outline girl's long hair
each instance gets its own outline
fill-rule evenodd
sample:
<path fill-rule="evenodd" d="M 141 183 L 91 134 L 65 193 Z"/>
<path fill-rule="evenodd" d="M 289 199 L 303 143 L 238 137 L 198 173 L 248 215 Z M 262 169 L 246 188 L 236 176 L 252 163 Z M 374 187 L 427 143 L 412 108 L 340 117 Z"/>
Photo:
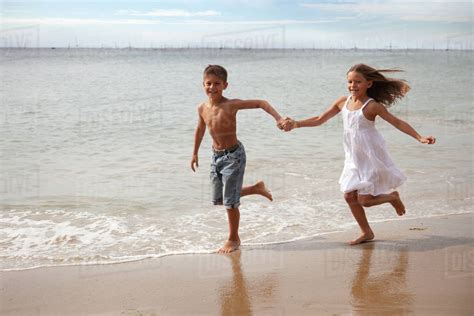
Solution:
<path fill-rule="evenodd" d="M 349 69 L 348 73 L 353 71 L 359 73 L 367 80 L 373 81 L 372 86 L 367 91 L 367 95 L 388 108 L 389 107 L 403 97 L 410 89 L 410 87 L 405 80 L 401 79 L 387 78 L 381 73 L 399 72 L 403 72 L 403 70 L 393 69 L 376 69 L 364 64 L 356 64 Z"/>

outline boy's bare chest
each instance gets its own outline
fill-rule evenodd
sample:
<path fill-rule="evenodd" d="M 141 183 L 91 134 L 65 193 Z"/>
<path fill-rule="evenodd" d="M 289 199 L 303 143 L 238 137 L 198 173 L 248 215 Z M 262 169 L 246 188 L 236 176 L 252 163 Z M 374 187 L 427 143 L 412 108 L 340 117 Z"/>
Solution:
<path fill-rule="evenodd" d="M 235 124 L 235 114 L 230 111 L 226 111 L 226 109 L 218 108 L 207 108 L 203 110 L 202 115 L 204 121 L 208 127 L 212 129 L 219 128 L 227 127 Z"/>

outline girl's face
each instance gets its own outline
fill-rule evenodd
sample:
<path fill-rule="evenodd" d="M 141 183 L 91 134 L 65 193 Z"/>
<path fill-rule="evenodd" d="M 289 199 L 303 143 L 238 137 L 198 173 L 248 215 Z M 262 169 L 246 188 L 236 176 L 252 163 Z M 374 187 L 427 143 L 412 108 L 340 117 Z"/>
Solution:
<path fill-rule="evenodd" d="M 359 98 L 365 98 L 367 95 L 367 90 L 371 87 L 373 82 L 365 79 L 365 77 L 361 74 L 357 72 L 353 71 L 352 71 L 348 73 L 347 78 L 347 85 L 348 89 L 352 96 Z"/>

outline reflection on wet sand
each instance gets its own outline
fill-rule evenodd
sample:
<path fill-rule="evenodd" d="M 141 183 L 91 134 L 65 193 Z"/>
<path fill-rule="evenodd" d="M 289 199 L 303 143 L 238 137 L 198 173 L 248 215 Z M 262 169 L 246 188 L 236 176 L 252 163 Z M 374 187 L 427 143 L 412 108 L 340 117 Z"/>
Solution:
<path fill-rule="evenodd" d="M 357 315 L 374 314 L 379 314 L 402 315 L 411 313 L 411 307 L 413 300 L 413 295 L 408 291 L 406 282 L 407 274 L 409 251 L 398 251 L 398 256 L 395 252 L 389 251 L 377 251 L 377 255 L 384 254 L 385 257 L 373 262 L 372 258 L 374 251 L 374 243 L 369 243 L 365 245 L 358 263 L 357 270 L 351 284 L 351 301 L 353 313 Z"/>
<path fill-rule="evenodd" d="M 221 310 L 221 315 L 252 315 L 253 313 L 251 296 L 253 300 L 259 300 L 271 302 L 274 295 L 276 283 L 273 276 L 268 274 L 250 281 L 245 277 L 242 269 L 241 256 L 241 251 L 239 250 L 228 255 L 226 255 L 230 260 L 232 268 L 232 279 L 227 282 L 219 289 L 219 293 Z"/>
<path fill-rule="evenodd" d="M 231 254 L 227 255 L 231 260 L 232 270 L 232 281 L 220 290 L 221 308 L 221 315 L 252 315 L 251 302 L 248 293 L 248 288 L 242 272 L 241 263 L 241 251 L 239 250 Z"/>

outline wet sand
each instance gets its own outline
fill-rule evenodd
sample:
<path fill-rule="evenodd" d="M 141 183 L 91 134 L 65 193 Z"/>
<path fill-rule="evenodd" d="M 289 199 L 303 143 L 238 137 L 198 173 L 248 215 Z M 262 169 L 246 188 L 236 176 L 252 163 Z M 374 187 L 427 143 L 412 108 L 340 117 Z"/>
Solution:
<path fill-rule="evenodd" d="M 474 235 L 473 214 L 462 214 L 423 219 L 403 220 L 372 224 L 376 237 L 375 241 L 355 246 L 347 246 L 347 241 L 355 237 L 358 232 L 355 228 L 347 232 L 331 234 L 299 242 L 258 247 L 242 246 L 241 250 L 229 255 L 181 255 L 121 264 L 43 268 L 21 271 L 0 273 L 0 315 L 216 315 L 346 315 L 387 314 L 472 315 L 474 311 Z"/>

